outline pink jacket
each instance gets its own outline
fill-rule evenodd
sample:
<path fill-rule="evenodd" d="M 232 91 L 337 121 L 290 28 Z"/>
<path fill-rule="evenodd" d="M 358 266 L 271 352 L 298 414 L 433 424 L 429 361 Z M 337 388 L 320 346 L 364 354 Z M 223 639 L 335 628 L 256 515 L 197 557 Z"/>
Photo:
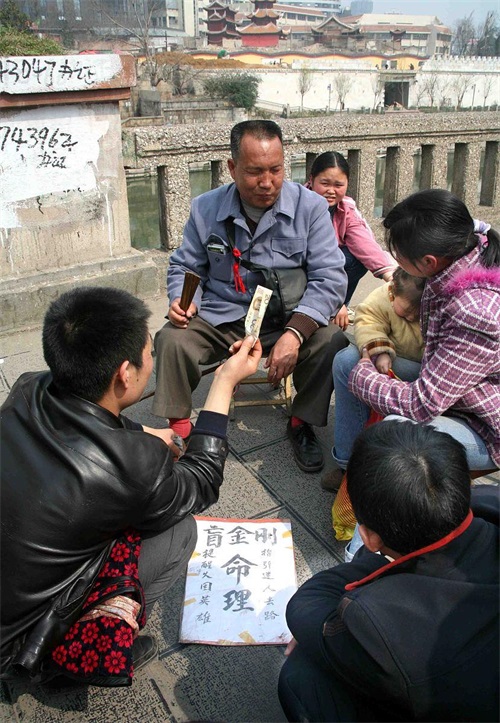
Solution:
<path fill-rule="evenodd" d="M 425 346 L 419 377 L 415 382 L 397 381 L 379 373 L 371 363 L 364 361 L 357 364 L 349 375 L 349 390 L 382 415 L 397 414 L 421 423 L 426 423 L 449 410 L 450 415 L 464 418 L 483 440 L 493 460 L 500 467 L 500 267 L 486 268 L 480 264 L 478 247 L 427 281 L 421 304 L 421 325 Z"/>
<path fill-rule="evenodd" d="M 340 247 L 345 246 L 375 277 L 381 277 L 385 272 L 393 270 L 397 265 L 394 259 L 385 251 L 381 247 L 375 239 L 370 228 L 358 209 L 355 202 L 352 198 L 346 196 L 337 206 L 333 218 L 333 223 Z"/>

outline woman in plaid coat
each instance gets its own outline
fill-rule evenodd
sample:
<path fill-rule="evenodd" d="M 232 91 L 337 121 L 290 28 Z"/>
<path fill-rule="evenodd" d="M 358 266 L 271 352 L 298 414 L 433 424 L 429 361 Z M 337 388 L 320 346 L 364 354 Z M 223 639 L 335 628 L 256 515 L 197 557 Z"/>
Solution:
<path fill-rule="evenodd" d="M 379 373 L 366 353 L 353 368 L 341 359 L 348 349 L 338 355 L 333 366 L 336 395 L 336 415 L 339 419 L 339 430 L 336 423 L 334 456 L 340 467 L 345 467 L 355 438 L 370 407 L 385 416 L 393 415 L 420 423 L 429 423 L 459 440 L 466 448 L 469 467 L 475 470 L 487 470 L 500 466 L 500 236 L 486 224 L 474 222 L 463 202 L 446 190 L 434 189 L 416 193 L 396 205 L 385 219 L 389 247 L 400 266 L 410 274 L 427 279 L 422 299 L 420 322 L 426 349 L 416 378 L 400 381 Z M 348 425 L 349 417 L 357 420 L 357 424 Z"/>

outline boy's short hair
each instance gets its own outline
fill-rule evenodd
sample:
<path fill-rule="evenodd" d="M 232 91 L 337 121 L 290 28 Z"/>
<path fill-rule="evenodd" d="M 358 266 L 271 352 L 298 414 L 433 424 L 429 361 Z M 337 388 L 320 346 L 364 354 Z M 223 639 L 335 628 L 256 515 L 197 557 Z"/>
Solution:
<path fill-rule="evenodd" d="M 466 517 L 470 506 L 470 476 L 464 447 L 448 434 L 437 431 L 430 426 L 419 425 L 409 421 L 391 421 L 377 423 L 364 430 L 355 442 L 347 470 L 347 487 L 357 521 L 380 536 L 387 547 L 403 555 L 433 544 L 458 527 Z"/>
<path fill-rule="evenodd" d="M 125 291 L 109 287 L 79 287 L 63 294 L 51 304 L 45 316 L 42 336 L 44 357 L 57 387 L 67 393 L 71 393 L 92 402 L 98 402 L 109 387 L 114 374 L 124 361 L 128 361 L 137 368 L 142 368 L 142 356 L 149 334 L 147 321 L 151 313 L 143 302 Z"/>

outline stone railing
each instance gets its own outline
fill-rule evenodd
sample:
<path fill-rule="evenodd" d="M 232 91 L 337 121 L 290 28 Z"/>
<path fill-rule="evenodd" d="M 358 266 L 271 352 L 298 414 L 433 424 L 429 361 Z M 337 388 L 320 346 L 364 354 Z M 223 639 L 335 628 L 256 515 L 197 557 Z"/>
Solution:
<path fill-rule="evenodd" d="M 284 140 L 286 174 L 290 179 L 293 156 L 306 153 L 306 168 L 309 169 L 316 155 L 327 150 L 347 151 L 350 168 L 349 194 L 355 198 L 361 211 L 380 240 L 382 236 L 381 218 L 374 218 L 377 156 L 385 150 L 386 166 L 383 200 L 383 216 L 397 202 L 412 192 L 414 179 L 414 154 L 421 152 L 420 188 L 446 187 L 449 150 L 454 150 L 452 191 L 464 200 L 473 216 L 489 222 L 498 227 L 500 223 L 500 161 L 499 157 L 500 117 L 499 112 L 473 112 L 424 114 L 402 112 L 381 116 L 344 114 L 306 119 L 280 121 Z M 190 208 L 189 181 L 189 164 L 210 162 L 212 189 L 231 180 L 228 170 L 230 124 L 206 124 L 194 126 L 126 129 L 124 133 L 124 158 L 126 167 L 158 169 L 162 238 L 165 249 L 172 249 L 179 245 Z M 484 162 L 480 178 L 480 160 L 484 150 Z"/>

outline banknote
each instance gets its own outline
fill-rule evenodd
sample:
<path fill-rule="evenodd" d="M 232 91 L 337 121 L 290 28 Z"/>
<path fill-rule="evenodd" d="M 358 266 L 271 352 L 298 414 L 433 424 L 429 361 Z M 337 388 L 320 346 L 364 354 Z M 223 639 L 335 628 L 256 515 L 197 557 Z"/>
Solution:
<path fill-rule="evenodd" d="M 256 289 L 245 320 L 245 336 L 253 335 L 257 339 L 259 335 L 263 318 L 272 295 L 272 290 L 259 285 Z"/>

